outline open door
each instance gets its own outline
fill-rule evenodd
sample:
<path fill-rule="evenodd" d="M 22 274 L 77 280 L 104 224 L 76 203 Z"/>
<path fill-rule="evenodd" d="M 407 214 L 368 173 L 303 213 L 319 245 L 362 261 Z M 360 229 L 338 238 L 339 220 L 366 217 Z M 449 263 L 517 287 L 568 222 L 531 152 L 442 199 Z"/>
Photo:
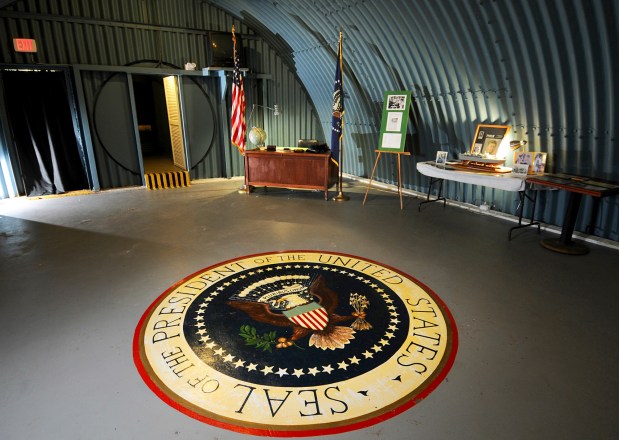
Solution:
<path fill-rule="evenodd" d="M 178 83 L 177 76 L 168 76 L 164 78 L 164 87 L 167 106 L 168 120 L 172 148 L 172 152 L 174 165 L 187 172 L 187 169 L 183 133 Z"/>

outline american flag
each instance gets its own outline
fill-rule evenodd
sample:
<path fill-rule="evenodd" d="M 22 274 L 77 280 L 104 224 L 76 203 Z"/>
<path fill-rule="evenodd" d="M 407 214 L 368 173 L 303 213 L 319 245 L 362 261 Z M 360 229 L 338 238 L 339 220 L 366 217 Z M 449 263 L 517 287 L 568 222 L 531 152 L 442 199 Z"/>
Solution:
<path fill-rule="evenodd" d="M 243 155 L 245 148 L 246 126 L 245 116 L 246 106 L 243 79 L 239 66 L 240 62 L 237 50 L 237 44 L 234 26 L 232 28 L 232 36 L 234 47 L 234 65 L 232 89 L 232 100 L 231 123 L 232 130 L 231 133 L 231 141 L 239 150 Z"/>

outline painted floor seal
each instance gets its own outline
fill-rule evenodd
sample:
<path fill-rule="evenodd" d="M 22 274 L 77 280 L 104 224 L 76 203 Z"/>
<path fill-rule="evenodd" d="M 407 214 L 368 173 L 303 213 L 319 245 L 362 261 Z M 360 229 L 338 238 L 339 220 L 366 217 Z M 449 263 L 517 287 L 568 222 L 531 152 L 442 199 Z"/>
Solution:
<path fill-rule="evenodd" d="M 134 361 L 144 381 L 163 400 L 174 408 L 200 421 L 236 432 L 275 437 L 294 437 L 333 434 L 367 427 L 400 414 L 422 400 L 440 384 L 453 364 L 457 350 L 457 329 L 451 313 L 437 295 L 419 281 L 391 267 L 361 257 L 331 252 L 309 251 L 287 251 L 252 255 L 220 263 L 190 275 L 165 291 L 142 316 L 134 334 Z"/>

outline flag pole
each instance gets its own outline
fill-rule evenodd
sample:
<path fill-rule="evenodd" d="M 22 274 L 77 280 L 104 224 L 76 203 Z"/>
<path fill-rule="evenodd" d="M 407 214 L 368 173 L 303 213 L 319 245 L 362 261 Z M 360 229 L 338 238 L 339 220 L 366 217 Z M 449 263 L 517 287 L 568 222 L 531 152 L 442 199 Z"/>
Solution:
<path fill-rule="evenodd" d="M 335 201 L 347 201 L 351 198 L 343 193 L 342 184 L 342 173 L 343 173 L 342 169 L 343 161 L 342 162 L 343 154 L 343 148 L 344 144 L 343 140 L 344 132 L 344 119 L 342 116 L 342 139 L 340 145 L 340 155 L 338 175 L 338 194 L 332 199 Z"/>
<path fill-rule="evenodd" d="M 335 201 L 347 201 L 351 198 L 343 193 L 342 184 L 344 148 L 344 134 L 345 110 L 341 116 L 341 135 L 339 145 L 338 170 L 338 194 L 332 199 Z M 343 93 L 344 76 L 343 63 L 342 61 L 343 57 L 342 48 L 343 50 L 343 32 L 341 27 L 339 34 L 338 63 L 340 64 L 342 97 L 341 98 L 343 103 L 344 98 Z"/>

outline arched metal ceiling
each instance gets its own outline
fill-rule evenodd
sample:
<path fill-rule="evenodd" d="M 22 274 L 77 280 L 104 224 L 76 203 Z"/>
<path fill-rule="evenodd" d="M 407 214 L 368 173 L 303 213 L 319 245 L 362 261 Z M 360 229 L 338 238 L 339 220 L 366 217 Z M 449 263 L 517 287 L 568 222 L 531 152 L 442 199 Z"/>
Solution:
<path fill-rule="evenodd" d="M 619 2 L 612 0 L 387 0 L 383 1 L 355 0 L 330 1 L 326 0 L 211 0 L 213 4 L 238 17 L 246 24 L 270 35 L 261 35 L 268 40 L 282 39 L 289 45 L 296 71 L 312 97 L 328 135 L 332 86 L 339 29 L 343 30 L 348 135 L 375 142 L 380 122 L 380 108 L 384 91 L 402 89 L 413 90 L 419 113 L 418 128 L 425 144 L 420 146 L 420 153 L 431 159 L 435 150 L 446 149 L 457 153 L 468 148 L 477 123 L 494 122 L 512 125 L 515 138 L 527 139 L 533 150 L 549 151 L 554 170 L 589 173 L 600 177 L 619 178 L 618 160 L 613 153 L 616 135 L 614 103 L 617 97 L 618 64 L 617 59 Z M 352 170 L 362 173 L 352 162 Z"/>
<path fill-rule="evenodd" d="M 436 150 L 449 150 L 451 157 L 469 148 L 477 123 L 498 123 L 512 125 L 514 138 L 527 140 L 529 150 L 548 152 L 549 171 L 560 171 L 619 180 L 619 157 L 616 152 L 617 124 L 615 105 L 619 96 L 619 30 L 619 0 L 290 0 L 146 0 L 127 2 L 86 2 L 68 1 L 0 0 L 0 8 L 9 5 L 17 10 L 38 11 L 24 16 L 48 35 L 58 29 L 72 30 L 79 41 L 85 40 L 102 53 L 95 59 L 98 64 L 123 65 L 129 48 L 115 42 L 127 32 L 137 52 L 151 53 L 157 49 L 149 33 L 164 26 L 163 39 L 159 42 L 168 56 L 179 57 L 187 52 L 202 57 L 204 32 L 208 29 L 227 29 L 239 20 L 241 32 L 247 32 L 258 73 L 274 73 L 273 92 L 289 106 L 285 118 L 271 132 L 283 131 L 285 140 L 322 130 L 327 141 L 330 137 L 332 87 L 339 30 L 344 34 L 344 83 L 346 100 L 344 172 L 367 177 L 374 163 L 384 91 L 404 89 L 411 91 L 414 99 L 414 142 L 412 159 L 403 162 L 403 186 L 423 191 L 428 181 L 414 169 L 417 161 L 434 159 Z M 482 189 L 447 185 L 447 197 L 468 202 L 492 201 L 500 211 L 515 212 L 512 195 L 492 192 L 489 197 Z M 618 239 L 619 207 L 616 197 L 602 200 L 596 234 Z M 72 61 L 88 44 L 56 48 L 53 37 L 43 39 L 52 62 L 87 63 L 91 53 Z M 550 196 L 542 209 L 543 221 L 560 225 L 565 203 L 559 196 Z M 394 161 L 381 161 L 375 176 L 379 180 L 395 183 Z M 17 12 L 4 14 L 12 29 L 29 23 Z M 315 107 L 321 127 L 316 127 L 304 94 L 306 90 Z M 90 30 L 113 27 L 104 37 L 105 45 L 97 41 L 99 34 Z M 579 227 L 582 231 L 592 208 L 588 205 Z M 263 62 L 272 58 L 288 63 L 292 76 L 278 62 Z M 261 40 L 252 38 L 255 30 L 271 49 L 265 51 Z M 53 13 L 53 26 L 46 22 L 46 13 Z M 298 78 L 305 90 L 291 86 Z M 77 22 L 65 14 L 77 14 Z"/>
<path fill-rule="evenodd" d="M 527 140 L 529 151 L 548 152 L 548 171 L 572 173 L 619 181 L 619 157 L 616 153 L 617 125 L 616 103 L 619 97 L 619 0 L 340 0 L 211 0 L 212 4 L 224 9 L 258 31 L 267 40 L 284 40 L 291 51 L 289 58 L 319 112 L 326 139 L 330 139 L 331 96 L 339 29 L 344 35 L 344 84 L 346 99 L 344 172 L 368 177 L 375 157 L 384 91 L 405 89 L 413 92 L 417 134 L 411 161 L 406 161 L 403 171 L 404 185 L 416 189 L 427 188 L 427 181 L 415 171 L 416 161 L 433 160 L 437 150 L 448 150 L 452 158 L 470 147 L 477 123 L 498 123 L 512 126 L 512 138 Z M 603 235 L 617 238 L 619 224 L 619 205 L 616 197 L 603 201 L 600 207 Z M 545 221 L 561 225 L 565 202 L 557 196 L 549 197 L 541 211 Z M 450 186 L 448 198 L 476 203 L 489 196 L 483 190 Z M 379 164 L 378 179 L 393 183 L 398 181 L 392 161 Z M 493 193 L 490 197 L 500 211 L 515 212 L 510 195 Z M 582 229 L 588 220 L 589 206 L 580 220 Z"/>

